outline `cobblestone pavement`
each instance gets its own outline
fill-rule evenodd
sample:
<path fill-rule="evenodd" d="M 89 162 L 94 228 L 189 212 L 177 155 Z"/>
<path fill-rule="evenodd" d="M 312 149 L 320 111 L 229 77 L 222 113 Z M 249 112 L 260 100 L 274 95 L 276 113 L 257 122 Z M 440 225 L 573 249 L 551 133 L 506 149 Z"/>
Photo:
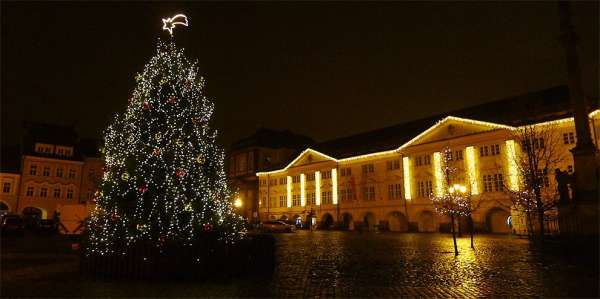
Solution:
<path fill-rule="evenodd" d="M 2 240 L 2 297 L 25 296 L 85 296 L 94 297 L 115 296 L 138 297 L 142 296 L 163 297 L 167 296 L 186 297 L 425 297 L 582 297 L 598 297 L 598 259 L 580 258 L 565 259 L 563 254 L 545 253 L 533 248 L 528 241 L 507 236 L 475 235 L 475 250 L 470 249 L 468 237 L 458 239 L 459 255 L 455 258 L 451 236 L 444 234 L 365 233 L 329 231 L 299 231 L 295 233 L 277 235 L 277 266 L 270 277 L 242 279 L 227 282 L 181 283 L 135 283 L 90 281 L 79 276 L 77 254 L 63 249 L 64 245 L 52 238 L 13 240 Z"/>

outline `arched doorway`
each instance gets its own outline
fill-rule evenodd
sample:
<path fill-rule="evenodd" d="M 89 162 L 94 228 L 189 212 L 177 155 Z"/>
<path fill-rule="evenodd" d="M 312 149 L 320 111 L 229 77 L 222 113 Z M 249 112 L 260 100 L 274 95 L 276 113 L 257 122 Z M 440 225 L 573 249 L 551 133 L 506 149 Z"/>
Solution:
<path fill-rule="evenodd" d="M 419 232 L 435 232 L 437 231 L 435 218 L 432 212 L 427 210 L 420 212 L 418 219 L 418 224 Z"/>
<path fill-rule="evenodd" d="M 388 226 L 390 231 L 403 232 L 409 231 L 408 230 L 408 223 L 406 218 L 405 215 L 400 212 L 396 211 L 394 211 L 388 214 Z"/>
<path fill-rule="evenodd" d="M 349 213 L 344 213 L 343 215 L 342 213 L 343 228 L 349 230 L 353 230 L 354 228 L 354 224 L 352 215 Z"/>
<path fill-rule="evenodd" d="M 372 212 L 368 212 L 366 213 L 365 213 L 362 220 L 363 220 L 363 229 L 367 231 L 371 231 L 375 230 L 376 220 L 374 215 Z"/>
<path fill-rule="evenodd" d="M 325 213 L 321 218 L 321 223 L 320 228 L 325 229 L 329 229 L 333 226 L 334 222 L 333 216 L 331 214 L 327 213 Z"/>
<path fill-rule="evenodd" d="M 510 233 L 510 229 L 509 222 L 510 213 L 500 208 L 493 208 L 488 211 L 486 218 L 486 222 L 488 229 L 490 233 Z"/>
<path fill-rule="evenodd" d="M 31 228 L 35 226 L 41 219 L 46 219 L 46 216 L 43 210 L 39 208 L 33 207 L 25 207 L 22 211 L 23 218 L 25 226 L 29 228 Z"/>
<path fill-rule="evenodd" d="M 2 201 L 0 201 L 0 216 L 2 216 L 8 214 L 10 211 L 8 204 Z"/>

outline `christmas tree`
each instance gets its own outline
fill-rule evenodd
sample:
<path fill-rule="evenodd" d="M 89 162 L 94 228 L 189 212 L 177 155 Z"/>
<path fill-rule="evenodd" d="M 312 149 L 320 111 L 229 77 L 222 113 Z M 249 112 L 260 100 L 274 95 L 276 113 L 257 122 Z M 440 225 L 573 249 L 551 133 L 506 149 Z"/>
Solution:
<path fill-rule="evenodd" d="M 243 228 L 242 218 L 236 214 L 232 205 L 224 171 L 224 152 L 215 143 L 217 133 L 208 126 L 215 105 L 203 95 L 205 81 L 198 73 L 197 63 L 189 61 L 172 40 L 166 44 L 158 40 L 156 53 L 145 67 L 142 73 L 135 77 L 137 83 L 125 112 L 117 115 L 105 132 L 103 154 L 107 165 L 96 197 L 97 205 L 90 218 L 88 240 L 89 253 L 96 254 L 118 253 L 121 249 L 139 242 L 148 242 L 160 248 L 166 244 L 192 245 L 199 240 L 206 237 L 216 238 L 226 243 L 237 241 Z"/>

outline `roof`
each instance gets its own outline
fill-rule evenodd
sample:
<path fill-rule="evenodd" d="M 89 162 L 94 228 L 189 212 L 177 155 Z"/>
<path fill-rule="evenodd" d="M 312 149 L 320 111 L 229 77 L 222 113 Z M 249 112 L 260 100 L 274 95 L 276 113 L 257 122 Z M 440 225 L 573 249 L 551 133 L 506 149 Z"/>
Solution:
<path fill-rule="evenodd" d="M 494 101 L 466 108 L 435 115 L 376 130 L 323 142 L 315 145 L 313 149 L 338 159 L 370 153 L 395 149 L 409 141 L 441 120 L 448 116 L 458 117 L 512 126 L 520 126 L 552 120 L 571 117 L 572 111 L 570 104 L 568 87 L 563 85 L 514 97 Z M 595 101 L 591 106 L 594 110 L 598 106 Z"/>
<path fill-rule="evenodd" d="M 314 140 L 306 136 L 297 134 L 287 130 L 280 131 L 266 128 L 260 128 L 250 136 L 242 139 L 232 144 L 229 150 L 237 150 L 252 147 L 280 148 L 303 149 L 315 143 Z"/>
<path fill-rule="evenodd" d="M 101 157 L 100 150 L 100 146 L 101 142 L 99 139 L 87 138 L 82 138 L 78 143 L 79 152 L 80 152 L 82 156 L 86 157 L 95 158 L 99 158 Z"/>
<path fill-rule="evenodd" d="M 29 122 L 25 122 L 24 125 L 23 150 L 23 155 L 28 155 L 52 158 L 66 160 L 82 160 L 81 155 L 78 150 L 78 136 L 75 130 L 74 126 L 62 126 L 51 124 Z M 74 149 L 74 155 L 71 157 L 58 156 L 53 153 L 49 154 L 35 152 L 35 143 L 44 143 L 65 146 L 72 146 Z"/>

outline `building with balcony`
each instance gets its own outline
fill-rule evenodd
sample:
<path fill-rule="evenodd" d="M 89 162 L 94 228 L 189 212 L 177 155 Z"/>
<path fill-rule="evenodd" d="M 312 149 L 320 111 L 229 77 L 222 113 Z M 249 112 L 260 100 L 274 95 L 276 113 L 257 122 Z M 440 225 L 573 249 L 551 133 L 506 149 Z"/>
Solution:
<path fill-rule="evenodd" d="M 573 172 L 573 160 L 569 151 L 576 143 L 575 129 L 566 86 L 562 86 L 511 98 L 492 102 L 382 129 L 322 143 L 306 149 L 283 167 L 269 171 L 258 172 L 259 184 L 259 212 L 261 220 L 278 219 L 306 222 L 314 216 L 321 227 L 336 225 L 348 229 L 385 229 L 395 231 L 408 231 L 431 232 L 449 229 L 449 217 L 439 215 L 431 199 L 431 195 L 440 195 L 446 192 L 448 184 L 441 170 L 442 161 L 447 161 L 457 168 L 453 183 L 464 184 L 478 208 L 472 213 L 476 230 L 500 233 L 513 231 L 518 233 L 526 230 L 522 215 L 515 212 L 511 195 L 519 191 L 520 181 L 517 169 L 517 157 L 522 151 L 517 132 L 526 127 L 541 131 L 551 128 L 552 140 L 537 140 L 537 146 L 548 146 L 552 143 L 563 158 L 555 166 L 563 171 Z M 596 105 L 590 108 L 590 123 L 596 145 L 600 128 L 600 112 Z M 546 169 L 543 174 L 542 187 L 549 194 L 557 188 L 553 173 Z M 556 202 L 557 197 L 547 196 L 547 200 Z"/>

